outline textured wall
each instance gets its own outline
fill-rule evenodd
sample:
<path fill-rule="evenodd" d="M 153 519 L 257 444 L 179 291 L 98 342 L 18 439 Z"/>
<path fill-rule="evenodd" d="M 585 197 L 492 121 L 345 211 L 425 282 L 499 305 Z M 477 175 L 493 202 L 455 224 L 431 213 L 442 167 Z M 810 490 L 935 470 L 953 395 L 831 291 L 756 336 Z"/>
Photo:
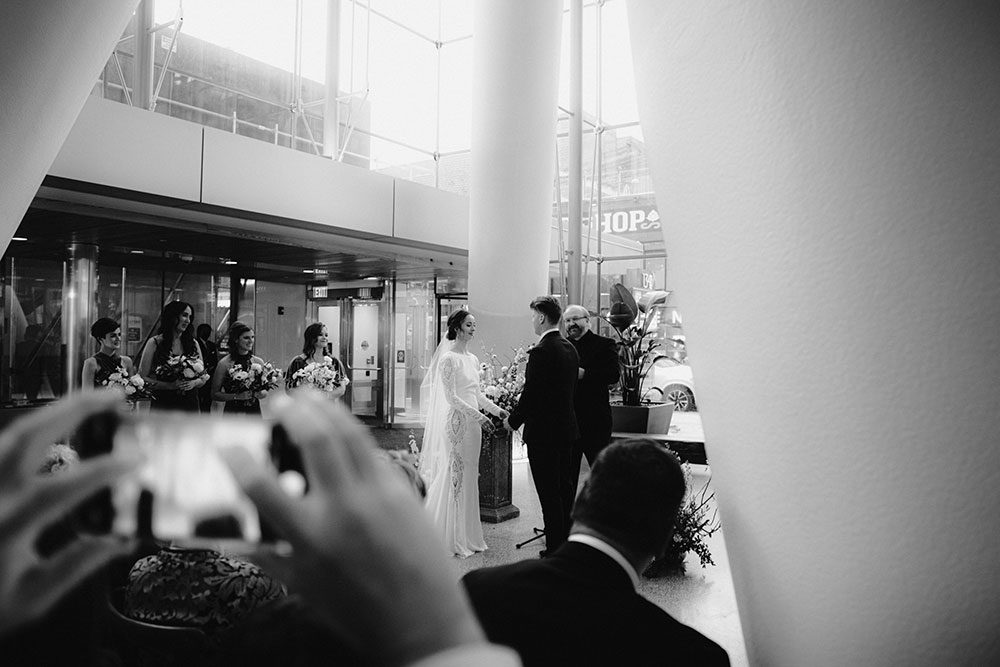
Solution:
<path fill-rule="evenodd" d="M 755 665 L 1000 664 L 1000 532 L 1000 391 L 1000 53 L 996 2 L 697 2 L 628 0 L 640 111 L 685 326 L 749 655 Z"/>

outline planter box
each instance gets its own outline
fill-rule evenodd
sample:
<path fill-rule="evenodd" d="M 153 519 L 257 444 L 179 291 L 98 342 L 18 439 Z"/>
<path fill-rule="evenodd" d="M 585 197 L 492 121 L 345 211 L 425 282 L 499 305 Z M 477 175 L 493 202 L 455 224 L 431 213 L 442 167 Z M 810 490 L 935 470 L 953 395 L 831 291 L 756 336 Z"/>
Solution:
<path fill-rule="evenodd" d="M 638 406 L 630 406 L 611 404 L 612 418 L 612 430 L 615 432 L 667 434 L 674 407 L 672 402 L 665 403 L 651 403 Z"/>
<path fill-rule="evenodd" d="M 497 523 L 520 516 L 519 508 L 512 504 L 512 433 L 501 427 L 495 430 L 491 435 L 483 434 L 479 465 L 479 495 L 481 520 L 490 523 Z"/>

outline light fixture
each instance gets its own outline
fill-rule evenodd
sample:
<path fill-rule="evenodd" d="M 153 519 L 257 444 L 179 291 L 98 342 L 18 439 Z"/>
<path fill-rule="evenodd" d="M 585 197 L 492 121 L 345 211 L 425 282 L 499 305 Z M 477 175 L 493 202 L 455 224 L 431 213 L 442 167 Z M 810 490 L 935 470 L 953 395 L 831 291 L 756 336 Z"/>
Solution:
<path fill-rule="evenodd" d="M 312 274 L 316 272 L 312 269 L 303 269 L 302 272 L 306 274 Z"/>
<path fill-rule="evenodd" d="M 223 261 L 225 265 L 236 265 L 239 263 L 235 260 L 227 259 Z"/>
<path fill-rule="evenodd" d="M 134 249 L 129 251 L 131 255 L 132 254 L 140 255 L 144 254 L 144 251 L 142 250 L 136 250 Z"/>
<path fill-rule="evenodd" d="M 13 241 L 25 241 L 29 240 L 25 237 L 15 236 L 10 239 Z"/>

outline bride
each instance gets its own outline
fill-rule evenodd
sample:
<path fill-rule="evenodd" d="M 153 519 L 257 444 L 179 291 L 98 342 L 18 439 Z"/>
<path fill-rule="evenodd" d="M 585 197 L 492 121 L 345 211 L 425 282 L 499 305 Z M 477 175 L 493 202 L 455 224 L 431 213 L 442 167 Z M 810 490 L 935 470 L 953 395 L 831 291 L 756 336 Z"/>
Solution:
<path fill-rule="evenodd" d="M 479 360 L 467 349 L 476 329 L 475 318 L 464 309 L 449 315 L 447 336 L 434 355 L 421 389 L 421 398 L 426 400 L 426 419 L 420 463 L 420 471 L 427 486 L 426 504 L 438 529 L 452 553 L 463 558 L 486 549 L 479 513 L 478 472 L 482 433 L 494 430 L 489 418 L 480 412 L 480 407 L 504 420 L 509 414 L 483 396 L 479 386 Z"/>

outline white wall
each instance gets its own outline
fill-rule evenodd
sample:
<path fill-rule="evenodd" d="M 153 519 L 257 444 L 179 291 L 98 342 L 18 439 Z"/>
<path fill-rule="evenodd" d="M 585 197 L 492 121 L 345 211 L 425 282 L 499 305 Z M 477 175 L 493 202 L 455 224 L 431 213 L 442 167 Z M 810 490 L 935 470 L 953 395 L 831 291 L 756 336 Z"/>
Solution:
<path fill-rule="evenodd" d="M 1000 225 L 1000 19 L 996 2 L 780 2 L 629 0 L 629 11 L 640 111 L 658 197 L 690 353 L 748 651 L 754 665 L 915 665 L 1000 664 L 1000 518 Z"/>

